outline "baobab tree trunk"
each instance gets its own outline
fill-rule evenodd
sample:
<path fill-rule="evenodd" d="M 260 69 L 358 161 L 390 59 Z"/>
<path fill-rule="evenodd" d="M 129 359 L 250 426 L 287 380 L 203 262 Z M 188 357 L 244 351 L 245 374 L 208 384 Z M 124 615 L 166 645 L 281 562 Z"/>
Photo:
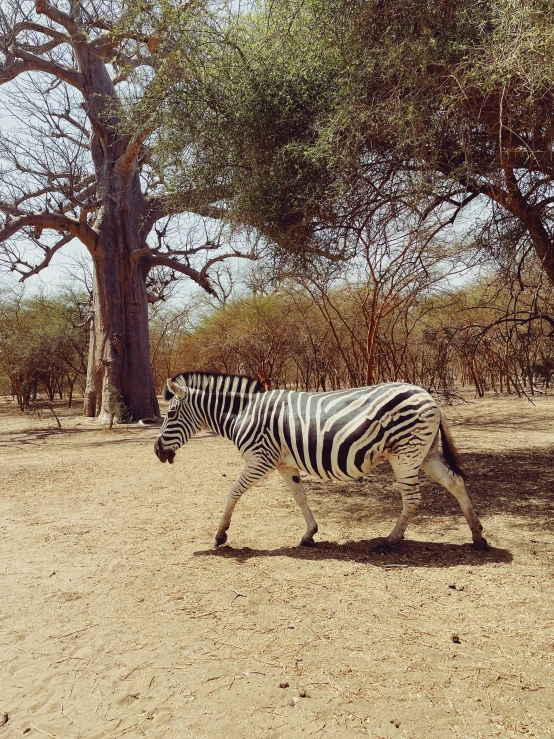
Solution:
<path fill-rule="evenodd" d="M 103 214 L 96 247 L 93 253 L 94 273 L 92 316 L 87 378 L 84 400 L 84 416 L 99 416 L 102 422 L 108 421 L 115 415 L 116 420 L 131 421 L 160 416 L 151 367 L 148 322 L 148 305 L 145 281 L 145 266 L 136 254 L 141 245 L 138 223 L 142 197 L 136 173 L 130 177 L 114 171 L 106 179 L 114 196 L 103 200 L 113 204 L 109 212 Z"/>
<path fill-rule="evenodd" d="M 109 259 L 95 260 L 95 279 L 86 388 L 84 398 L 84 416 L 99 416 L 101 421 L 108 421 L 113 412 L 118 420 L 136 421 L 145 418 L 159 417 L 160 413 L 150 363 L 147 302 L 143 275 L 135 266 L 131 279 L 119 280 L 121 270 L 129 267 L 111 254 Z M 99 272 L 103 275 L 101 279 L 96 278 Z"/>

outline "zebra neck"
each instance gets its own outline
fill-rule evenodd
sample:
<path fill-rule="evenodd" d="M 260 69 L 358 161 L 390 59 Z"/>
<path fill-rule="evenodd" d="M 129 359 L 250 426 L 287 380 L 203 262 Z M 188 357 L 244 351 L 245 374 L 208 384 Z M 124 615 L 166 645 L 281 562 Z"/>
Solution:
<path fill-rule="evenodd" d="M 193 391 L 191 393 L 192 403 L 195 407 L 199 420 L 210 430 L 225 438 L 233 440 L 233 433 L 237 417 L 253 398 L 255 394 L 247 393 Z"/>

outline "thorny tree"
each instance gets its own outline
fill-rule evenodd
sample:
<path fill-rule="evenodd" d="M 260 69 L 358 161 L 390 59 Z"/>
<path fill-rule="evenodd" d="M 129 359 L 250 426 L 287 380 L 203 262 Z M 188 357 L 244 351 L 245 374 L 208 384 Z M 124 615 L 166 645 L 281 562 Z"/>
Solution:
<path fill-rule="evenodd" d="M 356 241 L 357 260 L 350 262 L 346 271 L 341 265 L 325 265 L 317 272 L 300 277 L 299 282 L 311 297 L 335 339 L 337 350 L 348 373 L 349 383 L 353 386 L 406 379 L 402 370 L 410 336 L 427 313 L 432 309 L 434 297 L 444 291 L 448 284 L 445 278 L 457 273 L 454 251 L 431 234 L 425 234 L 421 230 L 415 235 L 383 208 L 373 221 L 359 225 Z"/>
<path fill-rule="evenodd" d="M 185 212 L 208 218 L 221 217 L 221 193 L 214 189 L 200 191 L 190 186 L 169 195 L 162 166 L 157 166 L 153 145 L 163 124 L 164 91 L 177 74 L 183 76 L 198 40 L 203 10 L 201 4 L 141 3 L 137 10 L 116 0 L 34 0 L 5 0 L 0 13 L 0 83 L 4 84 L 12 125 L 5 129 L 1 142 L 0 242 L 2 264 L 26 279 L 46 267 L 57 252 L 75 237 L 89 250 L 94 266 L 94 281 L 88 375 L 84 406 L 85 416 L 99 415 L 116 400 L 134 420 L 159 414 L 149 355 L 148 319 L 149 286 L 162 287 L 177 274 L 184 274 L 210 293 L 215 289 L 207 270 L 229 256 L 249 256 L 232 247 L 223 255 L 219 237 L 169 243 L 168 217 Z"/>
<path fill-rule="evenodd" d="M 370 185 L 383 160 L 389 159 L 391 169 L 399 174 L 399 200 L 417 202 L 422 221 L 437 220 L 437 227 L 463 226 L 464 215 L 470 219 L 469 236 L 478 250 L 520 266 L 534 252 L 549 280 L 554 283 L 554 91 L 552 68 L 554 45 L 554 12 L 552 3 L 536 0 L 506 0 L 450 2 L 439 0 L 370 0 L 359 6 L 353 4 L 352 32 L 344 36 L 341 49 L 350 56 L 353 73 L 341 115 L 350 129 L 349 137 Z"/>

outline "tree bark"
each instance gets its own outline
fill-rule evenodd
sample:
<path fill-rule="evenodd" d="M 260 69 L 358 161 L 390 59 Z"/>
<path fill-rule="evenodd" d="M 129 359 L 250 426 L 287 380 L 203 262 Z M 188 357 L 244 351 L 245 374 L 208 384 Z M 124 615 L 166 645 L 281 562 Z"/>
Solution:
<path fill-rule="evenodd" d="M 137 254 L 145 245 L 145 238 L 140 229 L 144 198 L 141 188 L 137 161 L 141 142 L 133 136 L 122 136 L 115 103 L 117 99 L 113 83 L 103 60 L 86 45 L 77 45 L 81 61 L 88 115 L 93 125 L 91 140 L 91 153 L 95 171 L 97 196 L 102 205 L 94 220 L 95 242 L 90 250 L 94 267 L 92 319 L 84 407 L 84 416 L 98 416 L 103 423 L 115 418 L 119 421 L 137 421 L 143 418 L 159 417 L 159 408 L 155 390 L 150 358 L 147 298 L 145 280 L 148 270 Z"/>
<path fill-rule="evenodd" d="M 112 413 L 119 421 L 137 421 L 143 418 L 159 417 L 160 413 L 156 395 L 150 361 L 147 301 L 144 279 L 137 265 L 132 264 L 128 253 L 114 249 L 102 251 L 99 257 L 94 259 L 95 271 L 94 295 L 87 377 L 84 399 L 84 416 L 99 416 L 102 422 L 109 422 Z"/>
<path fill-rule="evenodd" d="M 130 174 L 118 172 L 115 166 L 102 179 L 111 192 L 104 198 L 105 208 L 99 228 L 97 244 L 93 254 L 94 272 L 92 316 L 86 387 L 84 397 L 84 416 L 98 416 L 105 424 L 114 414 L 117 421 L 137 421 L 143 418 L 157 418 L 160 414 L 151 367 L 150 354 L 147 299 L 144 264 L 135 255 L 141 245 L 138 215 L 141 211 L 142 197 L 136 170 Z"/>

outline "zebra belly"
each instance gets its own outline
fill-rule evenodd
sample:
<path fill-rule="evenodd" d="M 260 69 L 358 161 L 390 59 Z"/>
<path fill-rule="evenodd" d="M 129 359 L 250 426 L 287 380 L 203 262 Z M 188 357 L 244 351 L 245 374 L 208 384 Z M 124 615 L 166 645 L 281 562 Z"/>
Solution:
<path fill-rule="evenodd" d="M 297 468 L 313 477 L 324 480 L 346 481 L 350 479 L 356 479 L 362 477 L 373 468 L 382 463 L 386 460 L 386 454 L 379 452 L 373 448 L 365 453 L 361 467 L 350 464 L 344 469 L 335 466 L 332 470 L 327 470 L 320 467 L 314 468 L 308 467 L 300 457 L 292 453 L 290 449 L 285 445 L 283 445 L 282 452 L 277 466 L 281 466 L 280 465 Z"/>

